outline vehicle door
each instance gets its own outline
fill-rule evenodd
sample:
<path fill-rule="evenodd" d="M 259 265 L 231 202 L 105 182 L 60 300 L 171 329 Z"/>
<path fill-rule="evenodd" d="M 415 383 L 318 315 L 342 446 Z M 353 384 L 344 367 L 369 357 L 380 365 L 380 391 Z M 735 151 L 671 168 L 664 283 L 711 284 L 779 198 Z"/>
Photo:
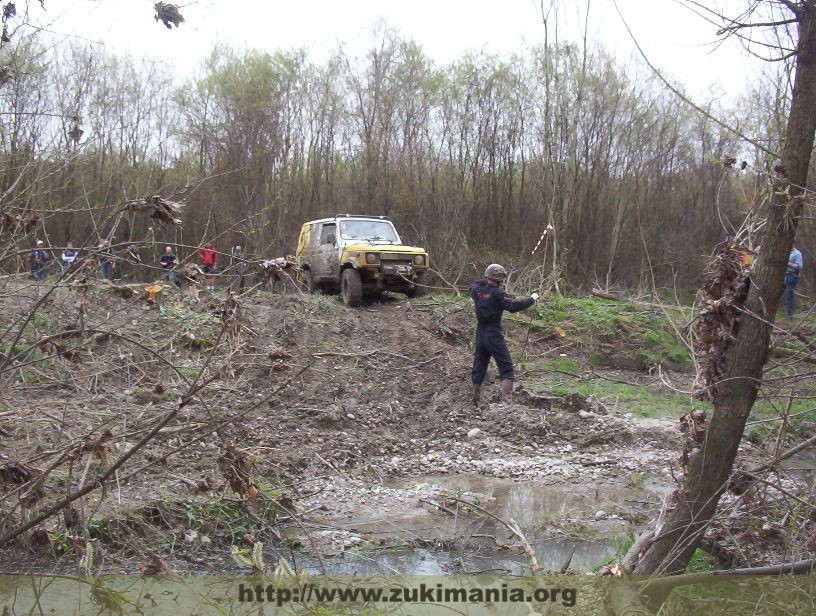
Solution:
<path fill-rule="evenodd" d="M 336 224 L 333 222 L 322 224 L 317 235 L 317 240 L 318 244 L 314 253 L 314 257 L 312 265 L 312 274 L 316 281 L 334 280 L 339 274 L 339 263 L 337 247 Z"/>

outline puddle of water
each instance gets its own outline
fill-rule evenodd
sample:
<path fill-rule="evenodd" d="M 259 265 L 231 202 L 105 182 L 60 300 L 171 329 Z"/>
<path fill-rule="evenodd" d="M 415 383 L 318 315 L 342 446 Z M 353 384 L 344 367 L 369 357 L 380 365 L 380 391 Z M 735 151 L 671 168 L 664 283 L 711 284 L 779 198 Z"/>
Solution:
<path fill-rule="evenodd" d="M 490 552 L 476 548 L 465 550 L 440 551 L 418 548 L 360 552 L 351 551 L 337 557 L 323 557 L 329 575 L 357 575 L 361 576 L 399 574 L 419 575 L 492 573 L 497 574 L 519 575 L 530 574 L 530 563 L 526 556 L 510 553 Z M 546 571 L 559 571 L 566 560 L 572 556 L 569 567 L 574 571 L 585 572 L 591 570 L 600 563 L 614 555 L 614 548 L 610 543 L 599 542 L 550 539 L 533 542 L 540 568 Z M 306 569 L 315 574 L 322 573 L 320 562 L 315 557 L 303 557 L 296 563 L 300 569 Z"/>
<path fill-rule="evenodd" d="M 616 519 L 613 512 L 657 510 L 668 487 L 655 484 L 642 489 L 601 486 L 546 486 L 537 482 L 462 475 L 395 479 L 385 482 L 384 488 L 406 490 L 434 486 L 447 493 L 473 500 L 503 520 L 513 519 L 520 525 L 535 550 L 540 567 L 544 570 L 559 571 L 571 556 L 570 568 L 575 571 L 589 571 L 615 554 L 614 540 L 629 533 L 629 524 L 621 519 Z M 505 527 L 494 520 L 470 513 L 455 516 L 435 510 L 430 504 L 415 503 L 398 511 L 362 511 L 353 517 L 335 521 L 332 526 L 374 539 L 383 538 L 390 543 L 420 539 L 455 540 L 451 550 L 401 549 L 346 551 L 343 555 L 323 557 L 329 573 L 368 575 L 395 573 L 410 574 L 436 574 L 493 572 L 519 575 L 530 571 L 530 563 L 525 555 L 497 548 L 495 540 L 507 545 L 517 545 L 517 541 Z M 582 522 L 599 537 L 595 540 L 555 539 L 537 539 L 534 535 L 554 521 L 564 519 Z M 309 555 L 299 566 L 320 573 L 320 562 Z M 596 521 L 595 514 L 601 510 L 614 516 Z M 428 497 L 429 501 L 442 502 L 442 497 Z M 458 505 L 448 503 L 447 507 L 453 511 Z"/>
<path fill-rule="evenodd" d="M 512 518 L 523 528 L 540 529 L 555 520 L 566 518 L 585 521 L 592 518 L 600 510 L 610 513 L 617 511 L 646 511 L 659 509 L 662 498 L 672 488 L 655 484 L 646 486 L 642 489 L 602 486 L 547 486 L 534 481 L 517 481 L 489 477 L 460 475 L 416 478 L 398 478 L 385 483 L 385 487 L 393 489 L 414 490 L 419 486 L 436 487 L 445 492 L 475 502 L 505 520 Z M 450 537 L 452 533 L 462 532 L 464 526 L 473 523 L 475 517 L 469 514 L 457 518 L 446 513 L 434 511 L 432 505 L 420 502 L 399 511 L 366 511 L 350 518 L 335 521 L 338 527 L 355 531 L 401 537 L 416 536 L 438 538 Z M 428 501 L 441 502 L 443 498 L 429 497 Z M 447 506 L 453 510 L 458 506 L 454 503 Z"/>

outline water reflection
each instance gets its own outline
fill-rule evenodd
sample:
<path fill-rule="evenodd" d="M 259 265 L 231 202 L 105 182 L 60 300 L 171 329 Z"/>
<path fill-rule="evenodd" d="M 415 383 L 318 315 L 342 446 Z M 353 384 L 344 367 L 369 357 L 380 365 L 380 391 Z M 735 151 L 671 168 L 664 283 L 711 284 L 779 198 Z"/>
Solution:
<path fill-rule="evenodd" d="M 422 548 L 348 552 L 341 556 L 324 558 L 324 562 L 330 575 L 350 575 L 355 574 L 360 576 L 398 574 L 422 575 L 491 573 L 496 574 L 527 575 L 531 573 L 529 560 L 524 555 L 507 553 L 487 552 L 474 548 L 462 550 L 440 551 Z M 589 571 L 615 554 L 611 543 L 574 540 L 550 539 L 533 543 L 540 569 L 547 571 L 559 571 L 566 560 L 571 557 L 570 570 L 582 572 Z M 306 569 L 316 574 L 322 573 L 321 564 L 314 557 L 302 557 L 297 564 L 300 569 Z"/>
<path fill-rule="evenodd" d="M 503 525 L 476 512 L 464 512 L 459 503 L 444 500 L 445 493 L 476 502 L 503 520 L 513 519 L 521 526 L 536 552 L 539 565 L 543 570 L 559 571 L 568 560 L 571 571 L 588 572 L 615 554 L 614 540 L 631 532 L 629 524 L 614 514 L 597 519 L 596 514 L 601 510 L 608 512 L 659 507 L 662 495 L 668 492 L 668 486 L 650 486 L 648 490 L 621 487 L 549 486 L 535 482 L 462 475 L 414 478 L 397 478 L 385 483 L 386 488 L 410 490 L 422 486 L 438 488 L 439 496 L 429 497 L 427 501 L 444 503 L 448 511 L 438 511 L 428 503 L 379 516 L 362 516 L 338 521 L 336 526 L 368 537 L 411 540 L 421 539 L 440 540 L 438 549 L 417 548 L 350 550 L 341 555 L 323 558 L 330 573 L 368 575 L 395 573 L 410 574 L 439 574 L 488 572 L 518 575 L 530 573 L 530 562 L 524 554 L 516 554 L 518 541 Z M 551 524 L 565 519 L 588 525 L 590 535 L 596 533 L 594 539 L 548 538 L 535 539 Z M 301 567 L 320 572 L 319 562 L 310 557 L 301 562 Z"/>

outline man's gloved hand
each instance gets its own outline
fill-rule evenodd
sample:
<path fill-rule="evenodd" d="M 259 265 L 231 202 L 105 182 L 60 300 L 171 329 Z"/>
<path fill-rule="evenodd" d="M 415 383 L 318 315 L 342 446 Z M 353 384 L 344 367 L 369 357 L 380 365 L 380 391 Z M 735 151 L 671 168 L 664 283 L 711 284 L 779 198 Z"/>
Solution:
<path fill-rule="evenodd" d="M 531 297 L 534 301 L 538 301 L 539 297 L 539 294 L 535 293 L 533 293 L 532 292 Z"/>

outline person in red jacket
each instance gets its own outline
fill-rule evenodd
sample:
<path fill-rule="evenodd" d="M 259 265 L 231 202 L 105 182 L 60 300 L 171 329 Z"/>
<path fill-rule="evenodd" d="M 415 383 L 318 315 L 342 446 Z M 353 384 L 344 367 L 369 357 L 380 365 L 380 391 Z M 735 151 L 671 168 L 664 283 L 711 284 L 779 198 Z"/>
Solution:
<path fill-rule="evenodd" d="M 214 283 L 218 257 L 218 253 L 212 243 L 207 243 L 203 247 L 198 249 L 196 253 L 198 255 L 202 258 L 202 268 L 205 275 L 205 285 L 208 291 L 214 290 Z"/>

